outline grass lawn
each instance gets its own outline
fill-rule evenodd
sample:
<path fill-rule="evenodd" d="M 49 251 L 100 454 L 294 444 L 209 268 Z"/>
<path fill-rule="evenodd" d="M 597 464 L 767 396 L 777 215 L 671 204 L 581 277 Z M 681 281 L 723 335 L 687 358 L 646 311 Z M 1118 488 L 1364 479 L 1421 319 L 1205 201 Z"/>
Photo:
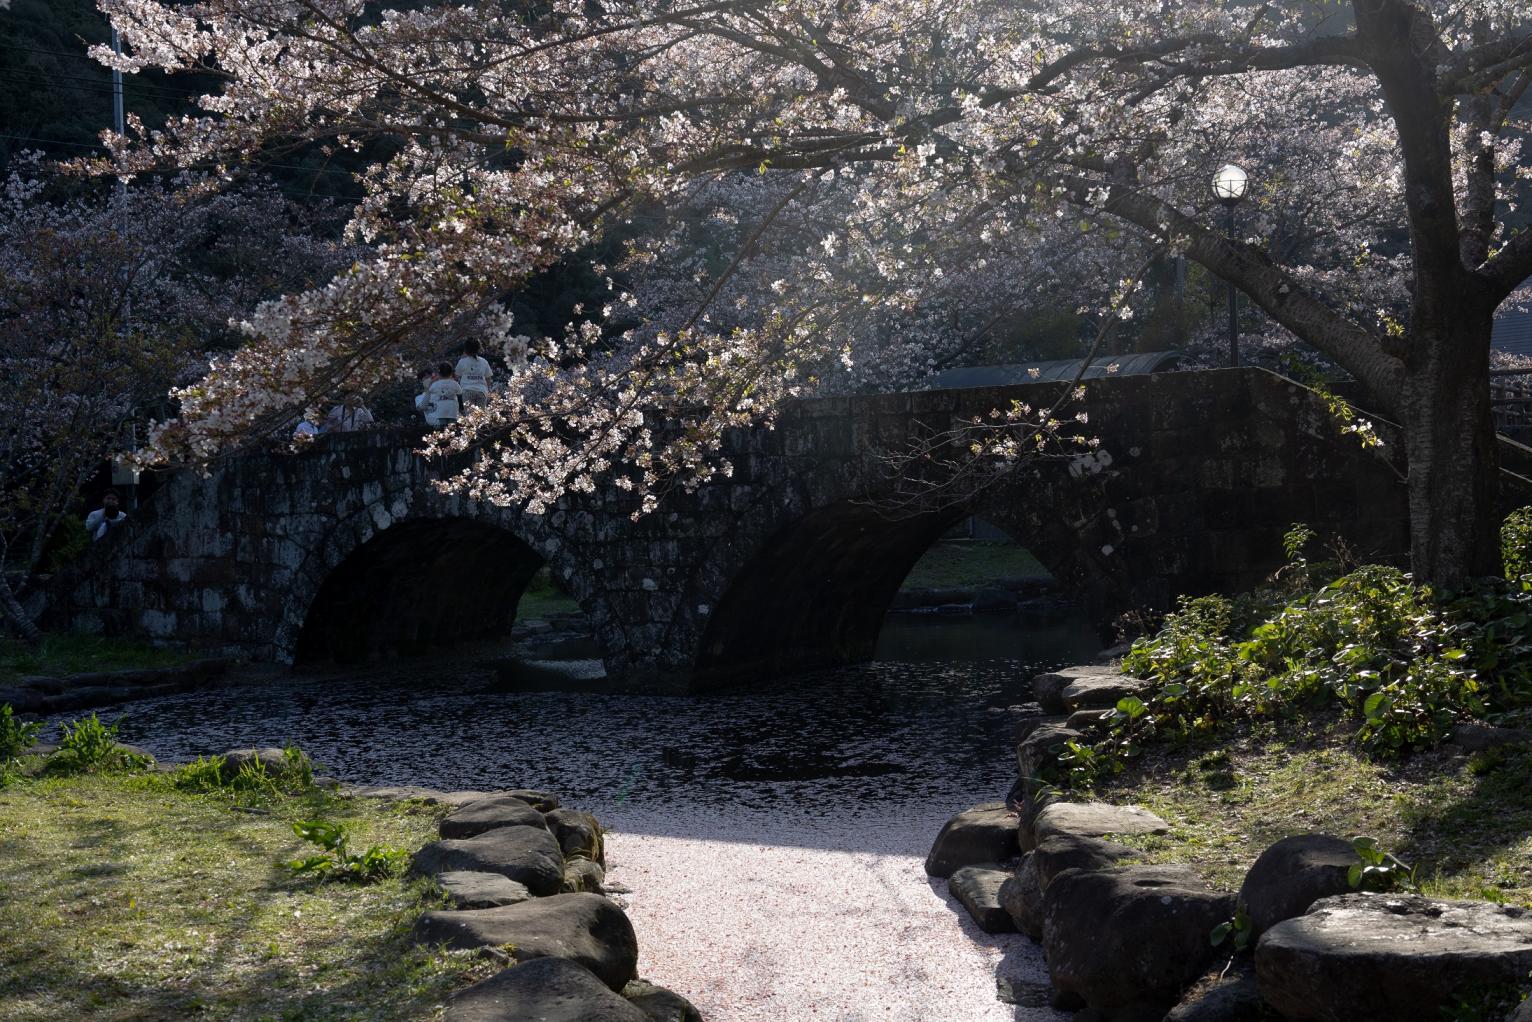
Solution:
<path fill-rule="evenodd" d="M 293 835 L 293 820 L 320 818 L 344 822 L 354 829 L 353 849 L 379 842 L 412 850 L 434 838 L 438 809 L 342 798 L 317 791 L 301 795 L 236 796 L 228 792 L 201 794 L 179 790 L 169 774 L 141 774 L 26 778 L 0 790 L 0 1017 L 12 1022 L 52 1020 L 409 1020 L 438 1018 L 445 994 L 498 968 L 486 958 L 417 950 L 405 935 L 421 909 L 436 904 L 429 880 L 390 879 L 368 886 L 321 884 L 291 877 L 277 862 L 314 851 Z"/>
<path fill-rule="evenodd" d="M 1246 868 L 1272 842 L 1293 834 L 1323 832 L 1342 837 L 1369 836 L 1416 868 L 1425 893 L 1435 896 L 1485 899 L 1532 906 L 1532 750 L 1462 756 L 1448 745 L 1393 763 L 1379 763 L 1361 755 L 1349 740 L 1353 727 L 1334 721 L 1318 725 L 1284 721 L 1221 742 L 1217 748 L 1189 752 L 1153 747 L 1127 772 L 1098 785 L 1095 796 L 1114 803 L 1143 805 L 1164 818 L 1173 828 L 1168 836 L 1121 839 L 1146 850 L 1154 861 L 1191 863 L 1219 887 L 1237 890 Z"/>
<path fill-rule="evenodd" d="M 902 584 L 903 589 L 934 589 L 971 587 L 1009 578 L 1050 576 L 1048 570 L 1024 548 L 1012 543 L 975 540 L 943 540 L 932 546 L 914 566 Z"/>
<path fill-rule="evenodd" d="M 516 608 L 516 617 L 522 620 L 546 618 L 554 615 L 582 613 L 575 599 L 554 583 L 548 569 L 544 567 L 535 574 L 520 598 Z"/>
<path fill-rule="evenodd" d="M 40 647 L 33 648 L 14 640 L 0 640 L 0 684 L 23 675 L 64 675 L 88 672 L 169 666 L 195 659 L 194 655 L 174 650 L 154 648 L 145 643 L 124 638 L 111 638 L 70 633 L 46 633 Z"/>

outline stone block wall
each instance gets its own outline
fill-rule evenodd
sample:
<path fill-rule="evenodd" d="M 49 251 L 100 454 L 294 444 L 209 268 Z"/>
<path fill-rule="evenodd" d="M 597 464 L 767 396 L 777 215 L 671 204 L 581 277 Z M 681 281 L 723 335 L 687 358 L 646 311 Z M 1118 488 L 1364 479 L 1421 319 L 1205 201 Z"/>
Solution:
<path fill-rule="evenodd" d="M 892 514 L 888 458 L 919 429 L 941 429 L 1019 400 L 1046 406 L 1061 391 L 1058 383 L 805 401 L 786 411 L 776 430 L 739 430 L 725 445 L 735 472 L 690 494 L 673 493 L 655 513 L 631 522 L 632 498 L 617 491 L 570 499 L 537 518 L 443 494 L 435 485 L 459 465 L 429 462 L 412 453 L 419 433 L 395 429 L 322 438 L 301 455 L 252 455 L 172 480 L 130 525 L 101 543 L 51 594 L 53 619 L 86 630 L 136 633 L 217 653 L 266 660 L 401 650 L 505 629 L 527 577 L 544 561 L 580 601 L 614 677 L 634 688 L 684 688 L 857 659 L 870 653 L 884 611 L 913 562 L 951 523 L 976 513 L 1008 530 L 1104 619 L 1131 608 L 1165 609 L 1178 594 L 1247 588 L 1281 563 L 1281 534 L 1296 521 L 1342 537 L 1366 557 L 1396 557 L 1408 547 L 1404 487 L 1394 465 L 1343 436 L 1313 393 L 1262 370 L 1239 369 L 1091 381 L 1082 405 L 1099 445 L 1086 455 L 1030 464 L 976 493 L 958 493 L 922 515 Z"/>

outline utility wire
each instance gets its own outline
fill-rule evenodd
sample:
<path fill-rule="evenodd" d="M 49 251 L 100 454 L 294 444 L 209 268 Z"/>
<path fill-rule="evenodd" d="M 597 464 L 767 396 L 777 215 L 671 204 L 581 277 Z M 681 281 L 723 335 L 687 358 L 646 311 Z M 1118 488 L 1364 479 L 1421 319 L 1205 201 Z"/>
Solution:
<path fill-rule="evenodd" d="M 306 173 L 324 173 L 352 178 L 352 173 L 339 168 L 329 167 L 313 167 L 260 160 L 249 160 L 249 164 L 256 167 L 289 169 Z M 94 150 L 105 151 L 106 147 L 98 143 L 84 143 L 14 134 L 0 133 L 0 139 L 8 139 Z"/>

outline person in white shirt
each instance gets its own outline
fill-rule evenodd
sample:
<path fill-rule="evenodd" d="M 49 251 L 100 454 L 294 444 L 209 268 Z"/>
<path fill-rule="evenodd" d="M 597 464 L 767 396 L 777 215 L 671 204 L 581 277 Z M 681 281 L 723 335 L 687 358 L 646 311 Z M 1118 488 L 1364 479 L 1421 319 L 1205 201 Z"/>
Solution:
<path fill-rule="evenodd" d="M 94 541 L 106 537 L 110 531 L 124 523 L 127 519 L 126 514 L 120 510 L 120 497 L 114 490 L 108 490 L 103 495 L 101 508 L 89 513 L 85 521 L 85 528 Z"/>
<path fill-rule="evenodd" d="M 357 395 L 348 395 L 342 402 L 332 406 L 326 416 L 323 426 L 325 432 L 343 432 L 359 430 L 374 424 L 374 418 Z"/>
<path fill-rule="evenodd" d="M 460 413 L 460 400 L 463 390 L 453 376 L 453 366 L 449 363 L 443 362 L 437 367 L 435 376 L 426 393 L 425 418 L 430 427 L 436 428 L 458 420 Z"/>
<path fill-rule="evenodd" d="M 421 412 L 423 416 L 429 416 L 429 390 L 436 377 L 432 370 L 427 369 L 421 371 L 418 375 L 418 382 L 421 391 L 415 396 L 414 403 L 417 410 Z"/>
<path fill-rule="evenodd" d="M 462 390 L 462 397 L 465 405 L 481 407 L 487 405 L 491 370 L 490 363 L 480 355 L 481 346 L 477 340 L 468 340 L 464 347 L 464 354 L 458 361 L 455 368 L 454 375 Z"/>

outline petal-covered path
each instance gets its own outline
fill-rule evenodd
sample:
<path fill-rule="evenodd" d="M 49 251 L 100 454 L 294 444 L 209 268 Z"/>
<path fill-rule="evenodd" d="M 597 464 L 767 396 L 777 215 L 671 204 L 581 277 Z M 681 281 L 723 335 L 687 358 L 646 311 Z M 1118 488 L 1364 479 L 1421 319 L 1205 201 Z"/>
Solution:
<path fill-rule="evenodd" d="M 987 935 L 978 930 L 946 892 L 945 881 L 933 881 L 923 872 L 923 856 L 947 814 L 935 811 L 895 819 L 851 816 L 804 807 L 790 816 L 739 812 L 700 817 L 609 812 L 608 856 L 611 880 L 634 890 L 623 899 L 639 936 L 641 974 L 689 996 L 709 1022 L 780 1022 L 812 1019 L 833 1022 L 1007 1022 L 1064 1019 L 1049 1008 L 1007 1004 L 997 997 L 997 975 L 1025 1001 L 1045 1003 L 1046 972 L 1039 951 L 1019 934 Z"/>

